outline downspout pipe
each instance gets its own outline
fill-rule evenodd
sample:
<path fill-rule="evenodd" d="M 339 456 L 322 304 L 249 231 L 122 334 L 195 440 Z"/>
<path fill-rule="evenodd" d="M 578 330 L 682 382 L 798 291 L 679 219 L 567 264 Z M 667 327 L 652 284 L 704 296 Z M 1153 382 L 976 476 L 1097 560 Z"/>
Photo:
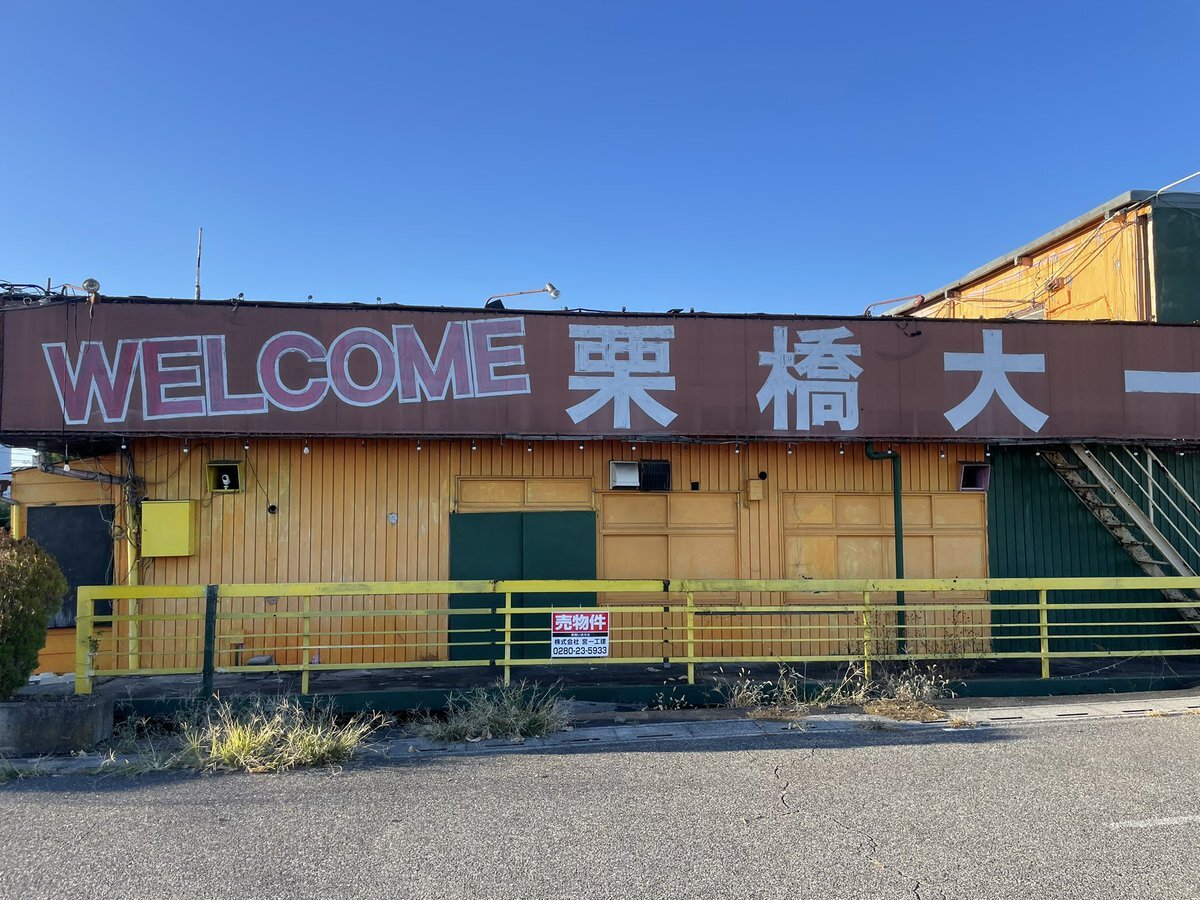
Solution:
<path fill-rule="evenodd" d="M 894 512 L 895 574 L 898 579 L 905 578 L 903 535 L 902 468 L 901 454 L 893 449 L 882 451 L 875 450 L 873 442 L 865 443 L 865 455 L 872 460 L 890 460 L 892 468 L 892 485 Z M 903 608 L 905 604 L 905 591 L 896 591 L 896 602 L 899 609 L 897 613 L 897 653 L 902 655 L 906 653 L 906 613 Z"/>

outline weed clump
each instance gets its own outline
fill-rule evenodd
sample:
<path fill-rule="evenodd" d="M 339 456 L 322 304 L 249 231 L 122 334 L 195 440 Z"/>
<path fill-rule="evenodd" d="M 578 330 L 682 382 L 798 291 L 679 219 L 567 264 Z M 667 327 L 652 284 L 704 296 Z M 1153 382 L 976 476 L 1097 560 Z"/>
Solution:
<path fill-rule="evenodd" d="M 112 749 L 130 752 L 133 758 L 123 769 L 132 774 L 183 769 L 202 772 L 239 771 L 254 773 L 281 772 L 297 768 L 333 765 L 348 760 L 383 722 L 379 714 L 339 717 L 330 704 L 317 702 L 307 707 L 294 697 L 250 696 L 233 700 L 192 703 L 167 719 L 131 719 L 116 733 Z"/>
<path fill-rule="evenodd" d="M 479 686 L 464 692 L 455 692 L 449 696 L 444 716 L 427 715 L 416 724 L 418 733 L 431 740 L 445 743 L 472 742 L 493 738 L 506 738 L 517 740 L 568 730 L 571 726 L 569 707 L 557 684 L 545 687 L 523 681 L 506 685 L 500 680 L 490 688 Z"/>
<path fill-rule="evenodd" d="M 753 680 L 743 668 L 736 679 L 721 686 L 727 707 L 745 709 L 755 718 L 793 718 L 804 715 L 813 709 L 825 710 L 834 707 L 859 708 L 868 713 L 904 721 L 930 722 L 945 719 L 947 714 L 932 705 L 936 701 L 953 697 L 950 682 L 935 665 L 923 666 L 913 663 L 901 668 L 877 666 L 873 677 L 868 678 L 862 663 L 853 663 L 846 666 L 833 681 L 824 683 L 809 680 L 790 666 L 780 665 L 777 678 Z"/>

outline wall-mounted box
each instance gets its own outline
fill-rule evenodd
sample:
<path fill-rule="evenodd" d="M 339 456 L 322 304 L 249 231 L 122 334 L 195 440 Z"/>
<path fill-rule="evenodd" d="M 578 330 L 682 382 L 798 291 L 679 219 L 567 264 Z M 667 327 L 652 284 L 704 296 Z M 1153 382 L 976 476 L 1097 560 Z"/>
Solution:
<path fill-rule="evenodd" d="M 620 489 L 637 490 L 640 482 L 638 461 L 627 461 L 611 460 L 609 468 L 609 489 Z"/>
<path fill-rule="evenodd" d="M 195 551 L 195 503 L 190 500 L 173 501 L 143 501 L 141 509 L 141 557 L 153 557 L 191 556 Z"/>
<path fill-rule="evenodd" d="M 235 493 L 243 490 L 243 462 L 236 460 L 214 460 L 206 464 L 206 485 L 209 491 L 217 493 Z"/>
<path fill-rule="evenodd" d="M 750 479 L 746 482 L 747 490 L 746 499 L 749 501 L 762 501 L 764 498 L 764 488 L 765 482 L 756 478 Z"/>

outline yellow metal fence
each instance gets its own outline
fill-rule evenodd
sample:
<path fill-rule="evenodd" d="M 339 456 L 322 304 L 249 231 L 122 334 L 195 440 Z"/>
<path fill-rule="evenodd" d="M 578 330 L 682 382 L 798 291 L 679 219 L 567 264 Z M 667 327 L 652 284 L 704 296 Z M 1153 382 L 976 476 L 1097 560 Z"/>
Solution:
<path fill-rule="evenodd" d="M 697 664 L 861 662 L 868 671 L 877 660 L 1038 659 L 1042 678 L 1048 678 L 1053 659 L 1117 656 L 1200 656 L 1200 634 L 1183 619 L 1196 604 L 1163 600 L 1161 589 L 1200 590 L 1200 578 L 1012 578 L 1008 579 L 446 581 L 81 587 L 77 595 L 76 692 L 91 693 L 94 678 L 200 673 L 209 686 L 215 672 L 299 672 L 304 694 L 312 672 L 331 670 L 496 666 L 506 679 L 520 666 L 674 663 L 686 665 L 688 683 L 695 683 Z M 610 613 L 609 657 L 550 658 L 548 613 L 581 606 Z M 1145 602 L 1107 601 L 1107 594 L 1147 591 Z M 1005 601 L 1014 592 L 1029 592 L 1036 602 Z M 1129 649 L 1152 641 L 1153 649 Z M 96 610 L 106 600 L 112 611 Z"/>

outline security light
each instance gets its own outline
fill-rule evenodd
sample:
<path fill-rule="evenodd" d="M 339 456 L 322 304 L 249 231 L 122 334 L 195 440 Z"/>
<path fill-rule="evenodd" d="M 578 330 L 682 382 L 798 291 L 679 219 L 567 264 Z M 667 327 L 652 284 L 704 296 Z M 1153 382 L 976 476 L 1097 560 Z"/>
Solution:
<path fill-rule="evenodd" d="M 551 283 L 547 283 L 545 286 L 545 290 L 549 295 L 552 300 L 557 300 L 560 295 L 560 291 Z"/>

